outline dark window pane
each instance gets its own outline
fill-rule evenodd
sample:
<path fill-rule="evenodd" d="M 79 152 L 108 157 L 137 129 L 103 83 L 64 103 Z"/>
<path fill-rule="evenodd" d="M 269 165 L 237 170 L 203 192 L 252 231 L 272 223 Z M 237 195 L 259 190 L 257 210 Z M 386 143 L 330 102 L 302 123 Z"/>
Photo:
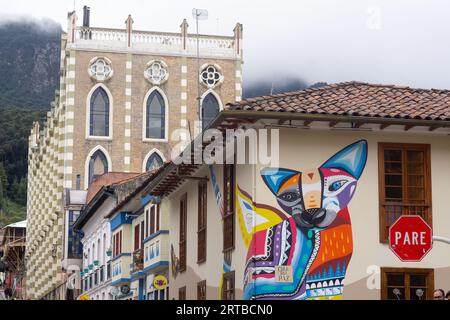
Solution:
<path fill-rule="evenodd" d="M 410 277 L 410 286 L 425 287 L 427 286 L 426 279 L 427 275 L 425 274 L 411 274 Z"/>
<path fill-rule="evenodd" d="M 163 161 L 161 157 L 155 152 L 151 154 L 151 155 L 148 159 L 146 165 L 146 171 L 152 170 L 157 168 L 161 166 L 163 163 Z"/>
<path fill-rule="evenodd" d="M 101 150 L 97 150 L 91 157 L 89 164 L 89 184 L 97 177 L 107 172 L 108 170 L 108 165 L 106 157 Z"/>
<path fill-rule="evenodd" d="M 99 87 L 94 92 L 91 97 L 90 108 L 90 134 L 96 136 L 109 136 L 109 99 L 107 94 L 103 88 Z"/>
<path fill-rule="evenodd" d="M 202 121 L 202 128 L 205 129 L 209 124 L 215 118 L 219 112 L 220 111 L 219 104 L 215 96 L 211 93 L 210 93 L 203 99 L 201 111 Z"/>
<path fill-rule="evenodd" d="M 401 161 L 402 159 L 402 155 L 401 150 L 385 150 L 384 155 L 384 160 L 387 161 Z"/>
<path fill-rule="evenodd" d="M 385 172 L 388 173 L 396 173 L 401 174 L 402 172 L 402 165 L 399 161 L 399 163 L 393 162 L 386 162 L 385 165 Z"/>
<path fill-rule="evenodd" d="M 390 273 L 388 274 L 387 275 L 387 285 L 390 286 L 404 286 L 405 281 L 405 277 L 404 274 Z"/>
<path fill-rule="evenodd" d="M 164 100 L 162 96 L 159 92 L 155 90 L 149 96 L 147 100 L 147 105 L 146 134 L 146 138 L 161 139 L 165 138 L 165 104 Z"/>
<path fill-rule="evenodd" d="M 386 187 L 385 190 L 385 197 L 391 199 L 402 199 L 402 188 L 400 187 Z"/>
<path fill-rule="evenodd" d="M 385 185 L 396 186 L 401 186 L 402 184 L 402 176 L 400 175 L 385 175 Z"/>

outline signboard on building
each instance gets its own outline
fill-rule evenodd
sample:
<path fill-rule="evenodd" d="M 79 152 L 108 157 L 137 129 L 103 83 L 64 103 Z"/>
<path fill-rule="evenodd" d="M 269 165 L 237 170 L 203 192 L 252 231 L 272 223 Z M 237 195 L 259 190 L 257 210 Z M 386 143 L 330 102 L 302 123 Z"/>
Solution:
<path fill-rule="evenodd" d="M 432 248 L 432 228 L 419 216 L 402 216 L 389 228 L 389 245 L 391 249 L 401 261 L 410 262 L 416 262 L 421 261 L 424 257 Z"/>
<path fill-rule="evenodd" d="M 285 266 L 276 266 L 275 269 L 275 280 L 276 282 L 285 283 L 292 283 L 293 281 L 293 272 L 292 265 L 289 265 Z"/>
<path fill-rule="evenodd" d="M 166 277 L 162 275 L 158 275 L 154 278 L 153 285 L 156 290 L 162 290 L 166 288 L 168 284 L 168 281 Z"/>

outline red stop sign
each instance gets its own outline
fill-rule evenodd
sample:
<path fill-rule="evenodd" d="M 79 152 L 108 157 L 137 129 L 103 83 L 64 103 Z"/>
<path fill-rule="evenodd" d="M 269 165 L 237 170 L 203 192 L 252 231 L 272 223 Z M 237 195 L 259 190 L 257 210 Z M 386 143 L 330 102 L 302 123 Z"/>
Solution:
<path fill-rule="evenodd" d="M 425 255 L 429 252 L 432 247 L 432 228 L 419 216 L 402 216 L 389 228 L 389 244 L 391 249 L 397 256 L 400 260 L 412 262 L 416 261 L 421 261 Z"/>

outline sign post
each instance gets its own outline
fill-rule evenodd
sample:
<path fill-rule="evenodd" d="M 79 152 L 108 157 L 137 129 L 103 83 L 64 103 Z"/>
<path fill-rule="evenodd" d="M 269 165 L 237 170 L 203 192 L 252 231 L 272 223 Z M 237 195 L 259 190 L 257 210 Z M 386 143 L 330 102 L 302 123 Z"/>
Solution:
<path fill-rule="evenodd" d="M 420 262 L 431 249 L 433 244 L 432 228 L 419 216 L 405 216 L 400 217 L 389 229 L 389 245 L 391 249 L 401 261 L 408 262 Z"/>

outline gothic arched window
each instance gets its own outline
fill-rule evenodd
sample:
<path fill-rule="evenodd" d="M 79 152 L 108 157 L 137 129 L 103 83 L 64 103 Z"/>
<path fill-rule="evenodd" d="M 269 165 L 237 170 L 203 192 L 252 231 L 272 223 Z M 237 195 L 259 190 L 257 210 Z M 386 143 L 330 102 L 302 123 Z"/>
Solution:
<path fill-rule="evenodd" d="M 166 107 L 164 98 L 158 90 L 153 90 L 147 99 L 146 108 L 146 133 L 145 137 L 151 139 L 165 139 L 166 123 Z"/>
<path fill-rule="evenodd" d="M 109 131 L 110 103 L 108 95 L 106 91 L 102 87 L 98 87 L 92 94 L 90 100 L 90 132 L 89 130 L 91 136 L 109 136 Z"/>
<path fill-rule="evenodd" d="M 97 150 L 91 157 L 89 161 L 89 179 L 88 181 L 89 185 L 90 185 L 94 179 L 103 174 L 108 172 L 108 163 L 107 159 L 105 155 L 101 150 Z"/>
<path fill-rule="evenodd" d="M 214 94 L 210 93 L 204 97 L 201 108 L 202 129 L 205 129 L 210 123 L 216 117 L 220 110 L 219 103 L 217 99 Z"/>
<path fill-rule="evenodd" d="M 146 171 L 149 171 L 157 168 L 163 165 L 163 160 L 160 155 L 156 152 L 153 152 L 148 159 L 146 163 L 146 168 L 145 166 Z"/>

